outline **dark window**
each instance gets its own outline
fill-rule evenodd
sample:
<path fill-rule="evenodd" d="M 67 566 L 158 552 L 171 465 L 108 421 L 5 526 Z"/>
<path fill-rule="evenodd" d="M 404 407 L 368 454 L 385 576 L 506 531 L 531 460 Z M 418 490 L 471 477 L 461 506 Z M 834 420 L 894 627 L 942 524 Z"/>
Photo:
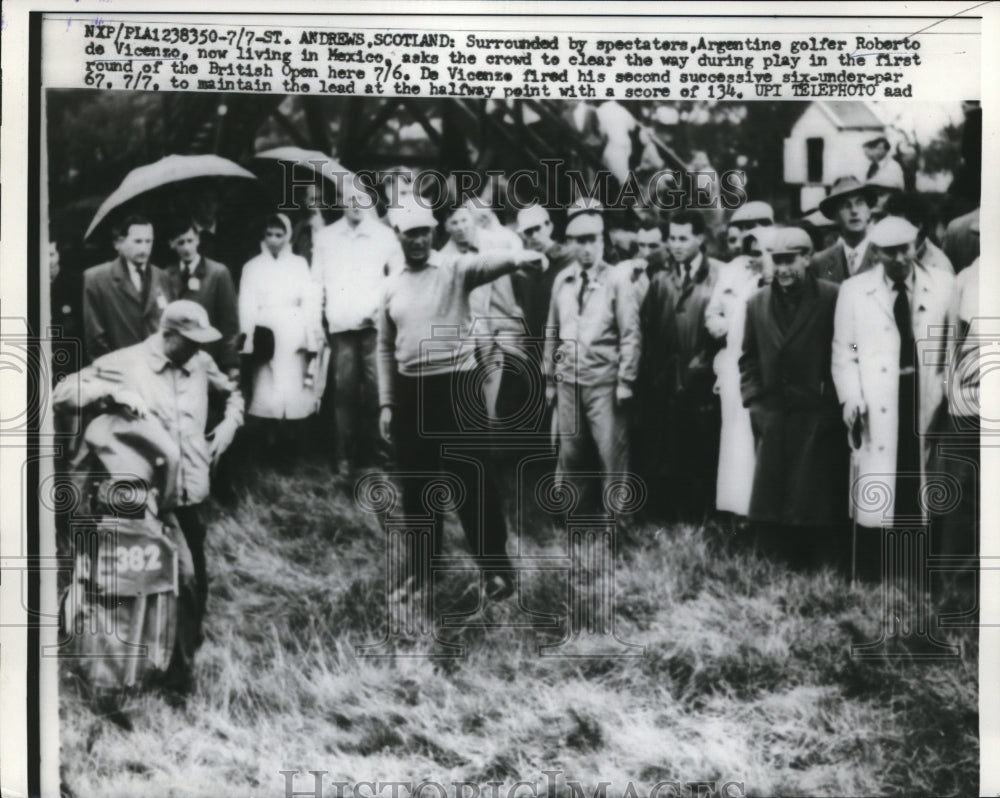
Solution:
<path fill-rule="evenodd" d="M 806 140 L 807 154 L 807 181 L 810 183 L 823 183 L 823 164 L 824 142 L 823 138 L 810 138 Z"/>

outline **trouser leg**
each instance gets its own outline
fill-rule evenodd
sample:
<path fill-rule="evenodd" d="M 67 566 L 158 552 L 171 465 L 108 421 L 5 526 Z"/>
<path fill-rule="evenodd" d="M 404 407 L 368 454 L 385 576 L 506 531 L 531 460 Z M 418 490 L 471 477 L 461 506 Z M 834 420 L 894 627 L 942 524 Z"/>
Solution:
<path fill-rule="evenodd" d="M 607 506 L 609 497 L 609 490 L 613 481 L 622 481 L 629 467 L 628 426 L 626 412 L 616 401 L 614 384 L 582 387 L 587 420 L 596 447 L 601 470 L 604 474 L 602 485 L 605 494 L 603 503 L 605 511 L 612 511 L 616 508 Z"/>
<path fill-rule="evenodd" d="M 377 373 L 377 333 L 375 329 L 366 329 L 358 332 L 358 368 L 359 384 L 357 414 L 357 445 L 359 466 L 383 466 L 388 458 L 387 448 L 379 433 L 378 426 L 379 407 Z"/>
<path fill-rule="evenodd" d="M 415 527 L 431 526 L 431 547 L 409 545 L 404 552 L 404 573 L 413 574 L 415 587 L 421 587 L 430 576 L 430 553 L 441 551 L 441 515 L 427 505 L 425 492 L 433 474 L 440 470 L 440 439 L 423 434 L 429 427 L 433 428 L 433 420 L 426 417 L 436 411 L 427 402 L 421 378 L 396 376 L 396 403 L 393 413 L 392 431 L 395 453 L 396 473 L 400 483 L 403 515 L 406 523 Z M 412 542 L 419 536 L 410 534 L 407 538 Z"/>
<path fill-rule="evenodd" d="M 200 629 L 202 620 L 204 616 L 208 592 L 208 578 L 205 551 L 205 541 L 207 530 L 201 512 L 201 505 L 192 505 L 175 508 L 174 512 L 190 552 L 194 569 L 195 581 L 196 615 L 196 628 Z"/>
<path fill-rule="evenodd" d="M 584 405 L 584 387 L 565 381 L 557 385 L 558 444 L 559 448 L 557 471 L 560 481 L 577 495 L 576 508 L 579 513 L 581 506 L 589 506 L 588 486 L 580 475 L 585 472 L 594 470 L 595 448 L 590 427 L 590 421 Z"/>
<path fill-rule="evenodd" d="M 442 409 L 441 424 L 446 428 L 442 466 L 444 471 L 453 474 L 461 483 L 466 499 L 458 508 L 458 514 L 470 551 L 487 574 L 499 572 L 507 574 L 512 569 L 506 550 L 507 528 L 500 491 L 493 474 L 491 453 L 484 446 L 468 447 L 469 437 L 458 417 L 456 401 L 480 403 L 478 407 L 464 407 L 464 418 L 485 418 L 487 413 L 483 396 L 465 387 L 477 384 L 479 376 L 474 372 L 457 372 L 450 378 L 450 384 L 443 383 L 436 401 L 437 406 Z M 474 430 L 473 435 L 480 435 L 482 430 Z M 456 447 L 449 452 L 448 446 Z"/>
<path fill-rule="evenodd" d="M 362 370 L 359 355 L 358 339 L 354 332 L 343 332 L 332 335 L 336 390 L 333 399 L 337 441 L 337 455 L 342 461 L 347 460 L 352 466 L 357 463 L 358 420 L 357 411 L 360 378 Z"/>

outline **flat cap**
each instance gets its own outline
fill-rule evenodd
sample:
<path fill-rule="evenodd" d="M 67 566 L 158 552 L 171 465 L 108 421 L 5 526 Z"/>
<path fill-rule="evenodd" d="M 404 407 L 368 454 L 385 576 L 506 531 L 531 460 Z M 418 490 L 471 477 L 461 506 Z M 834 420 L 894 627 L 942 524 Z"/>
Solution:
<path fill-rule="evenodd" d="M 430 209 L 421 207 L 416 203 L 393 209 L 390 213 L 390 219 L 393 226 L 399 232 L 406 232 L 413 229 L 426 227 L 434 230 L 437 226 L 437 221 Z"/>
<path fill-rule="evenodd" d="M 904 218 L 897 216 L 887 216 L 872 227 L 869 233 L 869 241 L 879 247 L 890 247 L 901 246 L 915 241 L 919 230 Z"/>
<path fill-rule="evenodd" d="M 566 228 L 566 237 L 572 237 L 590 234 L 599 234 L 603 233 L 604 225 L 602 217 L 598 214 L 585 212 L 586 213 L 580 213 L 570 219 Z"/>
<path fill-rule="evenodd" d="M 761 201 L 752 201 L 744 204 L 735 211 L 730 219 L 730 223 L 742 223 L 754 221 L 767 221 L 773 224 L 774 220 L 774 214 L 772 206 L 769 203 Z"/>
<path fill-rule="evenodd" d="M 795 252 L 807 252 L 812 250 L 812 241 L 807 232 L 798 227 L 787 227 L 774 230 L 768 248 L 772 254 L 779 254 Z"/>

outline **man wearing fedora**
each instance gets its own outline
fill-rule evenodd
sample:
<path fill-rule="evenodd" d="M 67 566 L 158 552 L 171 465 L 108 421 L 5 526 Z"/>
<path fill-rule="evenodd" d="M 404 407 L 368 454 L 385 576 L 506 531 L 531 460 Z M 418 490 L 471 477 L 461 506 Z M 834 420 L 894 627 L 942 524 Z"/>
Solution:
<path fill-rule="evenodd" d="M 774 229 L 769 246 L 774 268 L 772 282 L 754 294 L 748 301 L 739 364 L 743 406 L 748 407 L 756 450 L 748 517 L 763 545 L 799 565 L 837 564 L 847 551 L 843 537 L 846 518 L 848 451 L 831 373 L 831 346 L 838 285 L 815 277 L 807 269 L 812 246 L 809 235 L 798 227 Z"/>
<path fill-rule="evenodd" d="M 869 245 L 868 232 L 876 193 L 874 188 L 863 184 L 851 175 L 836 179 L 832 187 L 830 194 L 819 203 L 819 209 L 823 215 L 835 221 L 839 229 L 840 237 L 833 245 L 815 254 L 810 264 L 810 270 L 816 277 L 839 283 L 854 275 L 871 269 L 875 262 L 874 253 Z"/>
<path fill-rule="evenodd" d="M 207 598 L 208 582 L 204 548 L 206 529 L 200 505 L 209 495 L 211 472 L 243 423 L 244 402 L 237 383 L 226 376 L 202 346 L 221 340 L 222 334 L 210 324 L 205 308 L 193 300 L 177 300 L 165 306 L 157 331 L 141 342 L 98 358 L 89 366 L 58 384 L 52 396 L 55 411 L 76 413 L 119 409 L 137 417 L 151 416 L 159 421 L 178 445 L 180 453 L 175 505 L 162 508 L 173 510 L 191 552 L 196 580 L 196 606 L 190 609 L 198 641 Z M 223 420 L 205 435 L 210 392 L 227 396 Z"/>
<path fill-rule="evenodd" d="M 907 522 L 926 523 L 928 510 L 918 498 L 926 487 L 930 434 L 940 422 L 944 399 L 946 358 L 941 332 L 950 324 L 956 278 L 945 270 L 925 268 L 916 259 L 917 229 L 902 217 L 888 216 L 872 228 L 871 239 L 877 259 L 876 266 L 842 283 L 835 313 L 832 352 L 832 375 L 842 407 L 843 422 L 853 450 L 853 467 L 857 477 L 852 481 L 850 511 L 857 526 L 855 564 L 859 575 L 870 580 L 879 578 L 881 528 Z"/>

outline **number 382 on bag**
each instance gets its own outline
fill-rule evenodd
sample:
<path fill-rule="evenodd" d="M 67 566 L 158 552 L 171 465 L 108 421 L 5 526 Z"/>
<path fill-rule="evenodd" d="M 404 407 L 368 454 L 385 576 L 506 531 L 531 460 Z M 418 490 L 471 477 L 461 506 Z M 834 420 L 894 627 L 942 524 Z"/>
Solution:
<path fill-rule="evenodd" d="M 178 559 L 174 544 L 164 536 L 148 520 L 133 521 L 129 519 L 121 519 L 116 523 L 99 528 L 94 572 L 96 585 L 102 592 L 124 596 L 135 596 L 177 591 L 178 579 Z"/>

